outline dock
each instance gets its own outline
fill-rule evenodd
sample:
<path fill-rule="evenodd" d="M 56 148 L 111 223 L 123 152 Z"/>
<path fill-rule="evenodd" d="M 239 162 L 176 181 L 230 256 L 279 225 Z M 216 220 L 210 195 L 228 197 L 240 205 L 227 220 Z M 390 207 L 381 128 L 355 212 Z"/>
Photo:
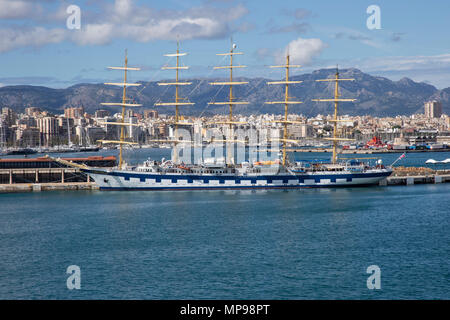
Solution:
<path fill-rule="evenodd" d="M 378 149 L 346 149 L 339 152 L 342 154 L 376 154 L 399 153 L 428 153 L 445 152 L 449 152 L 450 149 L 422 150 L 400 150 Z M 314 152 L 321 153 L 332 153 L 332 148 L 291 148 L 286 150 L 287 152 L 300 153 L 310 153 Z M 262 150 L 258 152 L 268 152 L 268 150 Z"/>
<path fill-rule="evenodd" d="M 70 167 L 56 162 L 48 158 L 40 157 L 42 158 L 14 159 L 10 158 L 4 159 L 0 159 L 0 193 L 63 190 L 95 190 L 99 188 L 96 183 L 90 179 L 89 175 L 84 174 L 79 168 Z M 87 158 L 65 158 L 66 160 L 78 163 L 83 163 L 100 167 L 111 167 L 115 165 L 116 157 L 89 157 Z"/>
<path fill-rule="evenodd" d="M 37 168 L 33 169 L 0 169 L 0 193 L 19 192 L 44 191 L 59 190 L 93 190 L 98 189 L 98 186 L 91 180 L 89 176 L 82 173 L 78 169 L 72 168 Z"/>
<path fill-rule="evenodd" d="M 427 184 L 433 184 L 446 183 L 450 182 L 450 173 L 445 175 L 427 175 L 405 176 L 393 176 L 389 177 L 384 180 L 380 181 L 380 186 L 395 185 L 404 185 Z"/>
<path fill-rule="evenodd" d="M 434 170 L 429 168 L 421 167 L 395 167 L 392 175 L 384 180 L 380 181 L 380 186 L 393 185 L 403 185 L 426 184 L 434 184 L 445 183 L 450 182 L 450 170 Z"/>
<path fill-rule="evenodd" d="M 19 184 L 42 183 L 63 183 L 70 182 L 91 182 L 89 176 L 82 173 L 78 169 L 72 168 L 32 168 L 28 169 L 0 169 L 0 184 Z"/>
<path fill-rule="evenodd" d="M 70 182 L 68 183 L 29 183 L 7 184 L 0 184 L 0 193 L 26 192 L 54 191 L 85 190 L 97 190 L 99 189 L 95 182 Z"/>

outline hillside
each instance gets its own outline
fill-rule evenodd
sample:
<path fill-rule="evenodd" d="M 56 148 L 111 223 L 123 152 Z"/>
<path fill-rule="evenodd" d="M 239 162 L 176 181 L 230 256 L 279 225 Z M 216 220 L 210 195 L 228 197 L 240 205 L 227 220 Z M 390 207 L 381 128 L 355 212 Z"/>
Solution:
<path fill-rule="evenodd" d="M 375 77 L 352 68 L 340 70 L 341 78 L 356 78 L 355 82 L 341 82 L 341 97 L 358 99 L 355 103 L 342 103 L 340 114 L 384 116 L 407 115 L 423 111 L 423 102 L 432 99 L 438 99 L 442 101 L 445 113 L 450 114 L 450 88 L 439 90 L 433 86 L 425 83 L 418 83 L 408 78 L 404 78 L 398 81 L 392 81 L 383 77 Z M 58 114 L 63 112 L 64 108 L 72 106 L 83 106 L 88 113 L 92 113 L 96 110 L 103 108 L 99 103 L 104 102 L 120 101 L 121 95 L 121 88 L 108 86 L 101 84 L 79 84 L 63 89 L 55 89 L 38 86 L 7 86 L 0 88 L 0 107 L 8 106 L 20 112 L 29 106 L 35 106 Z M 317 82 L 313 80 L 333 77 L 335 69 L 322 69 L 310 73 L 291 77 L 292 80 L 303 80 L 302 84 L 290 86 L 290 96 L 305 102 L 300 105 L 293 105 L 290 109 L 292 113 L 301 113 L 308 116 L 331 113 L 333 109 L 332 103 L 319 103 L 310 101 L 315 98 L 331 98 L 334 94 L 334 83 L 328 82 Z M 244 114 L 273 113 L 283 113 L 283 106 L 267 105 L 263 101 L 279 100 L 284 97 L 284 86 L 267 86 L 267 79 L 257 78 L 251 79 L 239 78 L 249 82 L 249 84 L 235 87 L 234 94 L 239 100 L 250 101 L 250 105 L 243 105 L 235 107 L 235 113 Z M 208 83 L 216 79 L 191 79 L 193 85 L 180 88 L 181 96 L 188 96 L 190 101 L 196 104 L 191 107 L 183 107 L 183 114 L 196 115 L 224 114 L 228 111 L 226 106 L 208 106 L 207 102 L 227 100 L 228 90 L 217 86 L 212 86 Z M 138 103 L 142 103 L 145 108 L 157 109 L 161 113 L 173 114 L 173 107 L 155 107 L 154 103 L 159 100 L 168 102 L 173 100 L 173 87 L 163 86 L 158 86 L 156 82 L 141 82 L 142 87 L 130 88 L 127 95 Z"/>

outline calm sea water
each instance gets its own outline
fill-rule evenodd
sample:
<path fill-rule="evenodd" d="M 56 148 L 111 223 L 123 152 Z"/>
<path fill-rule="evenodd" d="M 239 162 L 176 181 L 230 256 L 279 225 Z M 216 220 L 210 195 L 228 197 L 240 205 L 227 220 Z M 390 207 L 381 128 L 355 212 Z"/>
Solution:
<path fill-rule="evenodd" d="M 0 194 L 0 299 L 6 299 L 204 299 L 450 299 L 450 209 L 450 184 L 390 187 L 256 191 L 103 192 L 88 191 Z M 81 269 L 81 290 L 68 290 L 66 286 L 66 267 L 77 264 Z M 381 270 L 381 290 L 368 290 L 366 268 L 377 264 Z"/>

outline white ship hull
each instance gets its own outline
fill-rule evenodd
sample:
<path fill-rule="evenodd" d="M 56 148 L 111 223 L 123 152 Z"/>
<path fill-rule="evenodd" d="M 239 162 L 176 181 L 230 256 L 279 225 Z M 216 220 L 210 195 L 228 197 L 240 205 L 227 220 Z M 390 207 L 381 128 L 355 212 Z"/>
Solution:
<path fill-rule="evenodd" d="M 138 189 L 145 190 L 174 190 L 197 189 L 279 189 L 325 187 L 343 187 L 376 185 L 392 173 L 391 169 L 376 169 L 361 173 L 342 172 L 330 173 L 332 172 L 299 174 L 255 175 L 209 175 L 205 174 L 201 175 L 189 174 L 164 174 L 140 172 L 123 170 L 96 170 L 82 170 L 86 173 L 97 183 L 101 190 L 134 190 Z"/>

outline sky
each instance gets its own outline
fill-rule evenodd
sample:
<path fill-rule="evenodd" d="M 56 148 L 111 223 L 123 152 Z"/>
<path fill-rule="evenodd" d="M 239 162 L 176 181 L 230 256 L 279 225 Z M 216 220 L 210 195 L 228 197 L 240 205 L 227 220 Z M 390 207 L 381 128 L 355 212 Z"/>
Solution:
<path fill-rule="evenodd" d="M 142 68 L 130 74 L 131 81 L 150 81 L 173 78 L 173 71 L 161 70 L 162 66 L 175 64 L 175 58 L 163 55 L 175 52 L 177 39 L 182 51 L 189 55 L 182 57 L 182 64 L 191 67 L 180 75 L 185 78 L 226 76 L 226 70 L 214 70 L 213 66 L 228 64 L 227 57 L 215 55 L 229 50 L 233 42 L 244 55 L 235 56 L 237 63 L 248 67 L 235 70 L 236 76 L 276 78 L 284 77 L 279 69 L 267 68 L 273 64 L 282 63 L 288 51 L 293 62 L 303 66 L 294 73 L 305 73 L 324 68 L 346 68 L 353 67 L 373 75 L 387 77 L 393 80 L 409 77 L 415 81 L 429 83 L 440 89 L 450 86 L 450 1 L 436 0 L 344 0 L 285 0 L 281 1 L 263 0 L 90 0 L 40 0 L 0 0 L 0 86 L 24 84 L 63 88 L 79 83 L 97 83 L 120 79 L 120 72 L 109 70 L 105 67 L 122 65 L 126 48 L 130 65 Z M 372 21 L 373 11 L 367 12 L 368 6 L 378 5 L 380 28 L 368 29 L 367 20 Z M 69 28 L 67 22 L 73 27 L 72 11 L 66 12 L 72 4 L 80 8 L 80 29 Z"/>

